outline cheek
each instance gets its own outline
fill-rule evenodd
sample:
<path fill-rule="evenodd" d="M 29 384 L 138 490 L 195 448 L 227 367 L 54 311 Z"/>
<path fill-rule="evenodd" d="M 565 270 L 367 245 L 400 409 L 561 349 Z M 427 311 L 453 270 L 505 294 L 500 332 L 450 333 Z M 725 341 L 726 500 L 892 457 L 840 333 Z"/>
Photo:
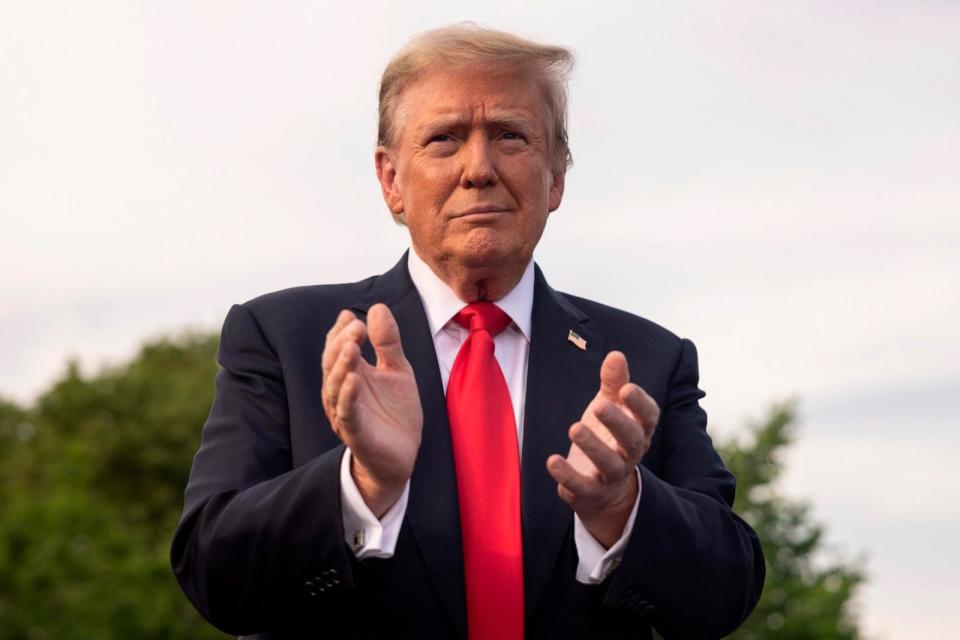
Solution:
<path fill-rule="evenodd" d="M 547 211 L 549 194 L 550 178 L 539 171 L 528 171 L 519 176 L 514 188 L 514 192 L 528 214 L 536 217 Z"/>
<path fill-rule="evenodd" d="M 417 207 L 431 207 L 435 209 L 439 209 L 459 184 L 458 176 L 447 167 L 437 165 L 433 163 L 426 163 L 422 166 L 414 167 L 405 177 L 406 198 L 411 202 L 415 202 Z"/>
<path fill-rule="evenodd" d="M 410 167 L 403 177 L 404 205 L 408 227 L 411 233 L 422 242 L 437 247 L 444 237 L 444 224 L 442 212 L 452 190 L 449 186 L 449 179 L 445 179 L 444 172 L 436 167 L 420 166 Z"/>

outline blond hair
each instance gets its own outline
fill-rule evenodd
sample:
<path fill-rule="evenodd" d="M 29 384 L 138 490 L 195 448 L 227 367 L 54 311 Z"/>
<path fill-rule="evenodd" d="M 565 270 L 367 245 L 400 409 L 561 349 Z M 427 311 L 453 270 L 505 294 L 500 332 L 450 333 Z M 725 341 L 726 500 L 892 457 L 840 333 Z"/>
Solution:
<path fill-rule="evenodd" d="M 574 57 L 571 51 L 563 47 L 539 44 L 512 34 L 479 26 L 471 23 L 461 23 L 424 32 L 413 38 L 387 65 L 382 76 L 379 94 L 379 113 L 378 144 L 388 148 L 396 141 L 399 98 L 404 88 L 431 68 L 459 68 L 478 65 L 487 65 L 530 74 L 543 88 L 547 104 L 551 164 L 554 171 L 560 173 L 566 170 L 572 162 L 567 133 L 567 80 L 574 63 Z"/>

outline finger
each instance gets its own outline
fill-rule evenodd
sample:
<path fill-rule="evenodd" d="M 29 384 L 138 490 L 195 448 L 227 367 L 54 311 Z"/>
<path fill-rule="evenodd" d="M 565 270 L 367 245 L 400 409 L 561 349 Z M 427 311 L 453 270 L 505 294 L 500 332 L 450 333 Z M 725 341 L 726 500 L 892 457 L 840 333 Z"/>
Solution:
<path fill-rule="evenodd" d="M 628 384 L 621 388 L 619 394 L 623 403 L 643 425 L 645 431 L 648 438 L 652 436 L 654 429 L 658 423 L 660 415 L 660 410 L 655 400 L 640 387 L 634 384 Z"/>
<path fill-rule="evenodd" d="M 340 332 L 353 320 L 357 317 L 349 310 L 343 309 L 339 313 L 335 322 L 327 332 L 325 338 L 325 348 L 331 345 Z"/>
<path fill-rule="evenodd" d="M 361 385 L 359 375 L 355 372 L 351 371 L 345 377 L 337 399 L 336 410 L 338 419 L 345 430 L 352 435 L 355 435 L 359 426 L 359 421 L 355 419 L 355 412 Z"/>
<path fill-rule="evenodd" d="M 366 338 L 366 325 L 360 320 L 355 317 L 347 318 L 347 323 L 339 329 L 335 335 L 328 334 L 328 341 L 325 346 L 322 358 L 322 366 L 324 375 L 327 375 L 339 355 L 341 349 L 344 342 L 351 341 L 361 345 Z"/>
<path fill-rule="evenodd" d="M 599 472 L 603 482 L 615 482 L 621 480 L 631 466 L 618 451 L 614 450 L 592 431 L 588 425 L 581 423 L 576 423 L 570 428 L 569 437 L 587 455 Z"/>
<path fill-rule="evenodd" d="M 326 335 L 323 355 L 322 360 L 322 368 L 325 376 L 327 374 L 335 359 L 339 352 L 339 348 L 337 348 L 338 337 L 342 331 L 356 316 L 348 310 L 344 309 L 339 314 L 334 324 L 329 330 Z M 328 353 L 332 350 L 332 353 Z"/>
<path fill-rule="evenodd" d="M 626 455 L 627 460 L 638 461 L 647 448 L 647 435 L 641 423 L 628 414 L 619 407 L 608 401 L 603 401 L 595 413 L 600 422 L 608 429 Z"/>
<path fill-rule="evenodd" d="M 387 306 L 383 304 L 376 304 L 371 307 L 367 315 L 368 327 L 368 334 L 377 356 L 377 368 L 404 369 L 409 366 L 404 354 L 402 347 L 399 328 L 392 314 Z"/>
<path fill-rule="evenodd" d="M 327 407 L 336 410 L 341 392 L 341 388 L 347 375 L 356 370 L 360 357 L 359 345 L 352 342 L 345 342 L 342 346 L 338 356 L 325 380 L 324 387 L 324 399 Z M 340 417 L 339 410 L 335 416 Z"/>
<path fill-rule="evenodd" d="M 601 366 L 600 373 L 600 379 L 601 383 L 600 394 L 610 399 L 616 399 L 619 391 L 621 387 L 629 382 L 629 370 L 625 356 L 620 351 L 611 351 L 605 358 Z"/>
<path fill-rule="evenodd" d="M 329 342 L 352 320 L 356 318 L 355 314 L 347 309 L 344 309 L 340 311 L 334 324 L 326 334 L 326 341 Z"/>
<path fill-rule="evenodd" d="M 331 412 L 335 407 L 336 402 L 335 395 L 330 399 L 331 387 L 329 378 L 335 365 L 343 350 L 344 345 L 350 343 L 358 345 L 363 342 L 365 334 L 365 325 L 359 320 L 355 318 L 347 323 L 325 347 L 322 360 L 323 368 L 323 380 L 321 392 L 324 408 L 328 413 L 328 417 L 333 418 Z"/>
<path fill-rule="evenodd" d="M 548 471 L 557 483 L 572 493 L 576 497 L 588 495 L 595 492 L 595 481 L 585 475 L 580 473 L 562 456 L 558 454 L 554 454 L 548 458 L 547 463 Z"/>

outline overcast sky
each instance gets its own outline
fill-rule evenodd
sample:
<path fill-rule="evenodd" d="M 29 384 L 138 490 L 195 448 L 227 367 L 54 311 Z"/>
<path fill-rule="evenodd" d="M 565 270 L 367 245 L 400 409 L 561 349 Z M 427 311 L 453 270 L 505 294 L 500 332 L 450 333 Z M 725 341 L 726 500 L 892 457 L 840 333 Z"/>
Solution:
<path fill-rule="evenodd" d="M 800 399 L 801 439 L 788 456 L 787 493 L 812 501 L 834 547 L 848 554 L 868 553 L 870 580 L 860 604 L 866 627 L 876 638 L 960 637 L 960 465 L 960 432 L 953 412 L 960 390 L 960 6 L 949 1 L 523 3 L 381 2 L 136 2 L 5 2 L 0 8 L 0 394 L 27 402 L 60 374 L 69 355 L 90 369 L 131 355 L 143 340 L 188 327 L 217 330 L 230 304 L 290 285 L 358 279 L 391 267 L 408 244 L 404 230 L 392 224 L 375 182 L 373 160 L 378 75 L 392 53 L 417 31 L 468 19 L 574 48 L 579 58 L 571 93 L 570 135 L 574 158 L 563 205 L 552 217 L 536 256 L 553 286 L 641 314 L 695 341 L 701 354 L 701 380 L 714 432 L 729 435 L 781 398 Z"/>

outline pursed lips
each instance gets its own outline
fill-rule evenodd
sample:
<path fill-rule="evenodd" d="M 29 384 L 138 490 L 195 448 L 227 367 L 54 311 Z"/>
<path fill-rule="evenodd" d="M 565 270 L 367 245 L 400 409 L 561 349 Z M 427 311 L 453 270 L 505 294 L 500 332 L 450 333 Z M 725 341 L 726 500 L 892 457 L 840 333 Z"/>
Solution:
<path fill-rule="evenodd" d="M 474 215 L 493 214 L 509 212 L 513 208 L 499 205 L 487 204 L 479 204 L 456 212 L 451 215 L 452 218 L 462 217 Z"/>

